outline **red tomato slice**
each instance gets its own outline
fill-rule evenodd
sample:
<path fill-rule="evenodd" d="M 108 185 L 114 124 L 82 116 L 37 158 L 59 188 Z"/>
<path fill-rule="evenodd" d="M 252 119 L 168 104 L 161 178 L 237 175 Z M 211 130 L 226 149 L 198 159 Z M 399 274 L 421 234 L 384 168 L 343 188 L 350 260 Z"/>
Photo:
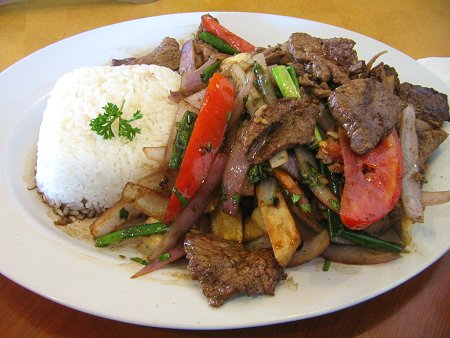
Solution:
<path fill-rule="evenodd" d="M 397 133 L 394 128 L 391 134 L 382 140 L 378 146 L 365 155 L 358 155 L 352 151 L 349 144 L 349 140 L 344 129 L 339 129 L 339 140 L 342 151 L 344 166 L 345 183 L 341 201 L 340 217 L 344 224 L 349 228 L 359 230 L 363 229 L 374 222 L 379 220 L 390 212 L 398 200 L 401 192 L 402 172 L 402 156 L 401 147 Z"/>
<path fill-rule="evenodd" d="M 212 162 L 222 143 L 229 116 L 234 104 L 234 87 L 231 81 L 219 73 L 215 73 L 209 81 L 205 96 L 184 155 L 175 184 L 175 192 L 172 192 L 163 222 L 165 223 L 170 222 L 176 217 L 183 207 L 180 200 L 189 202 L 205 179 L 208 173 Z"/>
<path fill-rule="evenodd" d="M 235 49 L 240 52 L 247 52 L 251 53 L 257 48 L 245 40 L 233 33 L 218 23 L 215 18 L 208 14 L 206 14 L 201 17 L 203 28 L 208 32 L 214 35 L 227 43 Z"/>

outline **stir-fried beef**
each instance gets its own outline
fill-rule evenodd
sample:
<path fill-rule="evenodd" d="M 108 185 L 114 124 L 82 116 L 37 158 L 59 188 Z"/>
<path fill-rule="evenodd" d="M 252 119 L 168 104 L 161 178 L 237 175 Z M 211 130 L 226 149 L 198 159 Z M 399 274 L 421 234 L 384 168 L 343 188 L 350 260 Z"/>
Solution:
<path fill-rule="evenodd" d="M 423 120 L 437 127 L 441 127 L 444 121 L 450 121 L 449 106 L 448 107 L 447 95 L 440 93 L 433 89 L 411 84 L 405 82 L 400 85 L 399 96 L 405 101 L 412 104 L 414 106 L 416 113 L 416 118 Z"/>
<path fill-rule="evenodd" d="M 168 37 L 165 37 L 159 46 L 150 53 L 144 56 L 136 58 L 130 58 L 122 60 L 112 59 L 112 65 L 115 66 L 126 64 L 126 65 L 141 64 L 153 64 L 161 66 L 167 67 L 173 70 L 178 70 L 179 64 L 181 54 L 180 47 L 176 39 Z"/>
<path fill-rule="evenodd" d="M 359 79 L 350 81 L 337 88 L 329 98 L 328 101 L 332 114 L 339 123 L 345 129 L 350 140 L 350 145 L 353 151 L 359 154 L 364 154 L 377 146 L 381 139 L 388 135 L 394 127 L 404 106 L 403 102 L 380 82 L 370 79 Z"/>
<path fill-rule="evenodd" d="M 268 48 L 263 50 L 262 52 L 265 58 L 267 65 L 273 65 L 277 64 L 278 65 L 283 64 L 285 65 L 293 62 L 293 58 L 292 57 L 287 49 L 287 43 L 283 43 L 285 44 L 279 44 Z"/>
<path fill-rule="evenodd" d="M 276 100 L 275 103 L 260 113 L 256 113 L 243 130 L 241 135 L 243 145 L 249 159 L 252 163 L 260 163 L 271 158 L 277 152 L 291 147 L 298 144 L 304 144 L 310 141 L 313 134 L 320 107 L 309 99 L 305 97 L 301 100 L 285 98 Z"/>
<path fill-rule="evenodd" d="M 213 55 L 219 53 L 218 50 L 209 44 L 201 41 L 199 40 L 195 40 L 194 43 L 195 64 L 196 68 L 198 68 L 206 62 Z"/>
<path fill-rule="evenodd" d="M 423 168 L 423 166 L 433 153 L 437 149 L 441 143 L 445 141 L 448 136 L 448 133 L 441 129 L 434 129 L 417 133 L 418 139 L 419 161 L 418 160 L 419 167 Z"/>
<path fill-rule="evenodd" d="M 222 305 L 224 301 L 236 295 L 244 294 L 248 296 L 260 294 L 266 294 L 273 295 L 278 282 L 286 278 L 286 274 L 278 264 L 271 249 L 264 249 L 247 251 L 242 244 L 222 239 L 212 234 L 203 233 L 192 229 L 186 236 L 184 244 L 186 256 L 189 261 L 188 268 L 194 280 L 199 280 L 204 294 L 208 299 L 211 306 L 218 307 Z"/>
<path fill-rule="evenodd" d="M 362 63 L 357 58 L 357 53 L 353 48 L 355 44 L 353 40 L 341 38 L 324 39 L 313 37 L 305 33 L 293 33 L 290 37 L 288 43 L 288 49 L 295 61 L 303 65 L 311 80 L 320 83 L 326 83 L 330 81 L 338 85 L 347 82 L 350 74 L 354 74 L 363 70 Z"/>
<path fill-rule="evenodd" d="M 400 82 L 399 79 L 398 74 L 394 68 L 381 62 L 381 63 L 376 66 L 370 70 L 369 76 L 384 84 L 387 87 L 391 89 L 394 93 L 398 94 L 400 86 Z"/>

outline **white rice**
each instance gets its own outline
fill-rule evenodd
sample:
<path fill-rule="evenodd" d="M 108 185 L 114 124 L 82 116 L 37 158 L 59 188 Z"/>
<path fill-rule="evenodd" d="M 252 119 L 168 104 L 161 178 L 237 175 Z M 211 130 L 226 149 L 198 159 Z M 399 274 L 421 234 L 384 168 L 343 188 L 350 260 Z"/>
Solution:
<path fill-rule="evenodd" d="M 62 213 L 67 214 L 69 209 L 73 211 L 82 210 L 84 215 L 91 209 L 90 217 L 115 203 L 120 197 L 123 188 L 128 181 L 135 181 L 152 171 L 152 163 L 145 158 L 142 148 L 148 146 L 166 146 L 169 133 L 177 106 L 167 98 L 170 91 L 179 90 L 180 75 L 167 68 L 151 65 L 134 65 L 113 67 L 107 66 L 80 68 L 66 74 L 59 79 L 51 93 L 43 116 L 37 148 L 36 183 L 39 191 L 47 202 Z M 131 142 L 117 135 L 117 119 L 113 125 L 114 138 L 107 140 L 90 129 L 89 121 L 104 112 L 103 108 L 109 101 L 120 107 L 123 100 L 125 100 L 122 117 L 129 119 L 137 109 L 141 111 L 143 118 L 132 122 L 132 126 L 141 128 L 141 132 Z"/>

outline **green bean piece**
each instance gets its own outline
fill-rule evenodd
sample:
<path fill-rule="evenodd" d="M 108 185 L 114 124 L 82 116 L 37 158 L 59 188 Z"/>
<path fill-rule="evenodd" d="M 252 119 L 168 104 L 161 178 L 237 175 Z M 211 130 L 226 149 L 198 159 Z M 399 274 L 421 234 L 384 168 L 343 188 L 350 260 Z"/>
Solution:
<path fill-rule="evenodd" d="M 103 247 L 114 243 L 127 238 L 139 237 L 162 233 L 166 232 L 168 230 L 168 226 L 161 222 L 155 222 L 157 223 L 146 224 L 135 226 L 125 229 L 117 231 L 98 237 L 95 242 L 95 247 Z"/>
<path fill-rule="evenodd" d="M 174 143 L 171 157 L 169 161 L 169 168 L 173 169 L 178 170 L 180 166 L 185 153 L 186 148 L 190 138 L 197 116 L 197 114 L 187 110 L 185 111 L 181 120 L 177 125 L 177 134 Z"/>

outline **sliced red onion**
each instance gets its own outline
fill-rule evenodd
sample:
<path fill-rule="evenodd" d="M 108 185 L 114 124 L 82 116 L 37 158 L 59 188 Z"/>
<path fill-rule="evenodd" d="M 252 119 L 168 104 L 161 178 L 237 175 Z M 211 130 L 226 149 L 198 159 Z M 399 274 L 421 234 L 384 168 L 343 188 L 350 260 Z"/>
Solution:
<path fill-rule="evenodd" d="M 269 161 L 271 168 L 277 168 L 289 161 L 289 156 L 286 150 L 282 150 L 278 152 L 269 159 Z"/>
<path fill-rule="evenodd" d="M 339 200 L 327 186 L 323 185 L 317 185 L 309 187 L 317 199 L 328 208 L 334 211 L 340 213 L 336 206 L 339 205 Z M 302 146 L 294 147 L 294 151 L 300 171 L 308 171 L 310 170 L 307 166 L 306 162 L 316 167 L 317 163 L 313 155 Z"/>
<path fill-rule="evenodd" d="M 157 259 L 137 272 L 133 275 L 132 274 L 131 278 L 135 278 L 152 272 L 162 268 L 179 259 L 185 256 L 185 251 L 183 246 L 179 245 L 167 251 L 168 257 L 167 259 L 163 260 Z"/>
<path fill-rule="evenodd" d="M 420 174 L 418 164 L 418 146 L 417 135 L 415 129 L 415 113 L 413 105 L 408 105 L 403 111 L 401 117 L 401 123 L 400 134 L 402 150 L 403 163 L 402 194 L 401 198 L 407 218 L 414 222 L 423 222 L 424 217 L 423 210 L 422 196 L 420 184 Z"/>
<path fill-rule="evenodd" d="M 181 50 L 181 54 L 179 66 L 179 73 L 181 74 L 188 71 L 192 71 L 195 70 L 195 58 L 194 47 L 194 43 L 192 39 L 186 41 L 183 45 Z"/>
<path fill-rule="evenodd" d="M 277 186 L 277 181 L 275 178 L 271 177 L 267 179 L 266 179 L 258 184 L 257 191 L 259 202 L 263 202 L 264 204 L 269 205 L 273 204 L 274 198 L 276 192 Z"/>
<path fill-rule="evenodd" d="M 242 188 L 246 179 L 249 170 L 251 165 L 246 156 L 243 146 L 238 136 L 232 148 L 227 162 L 225 167 L 222 185 L 226 198 L 222 203 L 222 210 L 229 215 L 235 216 L 239 210 L 239 203 L 235 196 L 240 196 Z"/>
<path fill-rule="evenodd" d="M 217 57 L 213 57 L 206 61 L 203 65 L 197 69 L 192 71 L 187 71 L 182 74 L 181 77 L 180 91 L 196 91 L 206 87 L 206 83 L 203 82 L 200 76 L 206 68 L 210 66 L 218 60 Z"/>
<path fill-rule="evenodd" d="M 199 110 L 200 110 L 205 94 L 206 89 L 203 89 L 193 94 L 188 96 L 189 97 L 184 98 L 184 102 L 186 102 L 196 109 Z"/>
<path fill-rule="evenodd" d="M 442 191 L 432 192 L 423 191 L 422 194 L 422 202 L 424 206 L 427 206 L 438 205 L 450 202 L 450 190 L 446 191 Z"/>
<path fill-rule="evenodd" d="M 297 163 L 295 157 L 291 154 L 289 154 L 288 161 L 281 165 L 279 168 L 286 172 L 297 181 L 300 179 L 299 175 L 299 171 L 297 165 Z"/>
<path fill-rule="evenodd" d="M 228 120 L 227 130 L 231 130 L 235 128 L 244 109 L 244 101 L 248 96 L 253 84 L 254 80 L 254 76 L 253 72 L 248 72 L 241 88 L 236 96 L 234 103 L 233 110 L 230 117 L 229 122 Z"/>
<path fill-rule="evenodd" d="M 211 197 L 220 184 L 226 161 L 226 155 L 222 153 L 217 154 L 212 163 L 207 177 L 189 204 L 181 211 L 179 215 L 172 223 L 158 246 L 155 250 L 148 258 L 152 261 L 159 258 L 159 256 L 174 247 L 178 241 L 195 221 L 197 220 L 208 205 Z"/>
<path fill-rule="evenodd" d="M 358 246 L 338 245 L 334 244 L 330 244 L 322 254 L 322 256 L 330 260 L 346 264 L 366 265 L 386 263 L 387 262 L 392 261 L 401 257 L 398 253 L 384 251 L 380 251 Z"/>
<path fill-rule="evenodd" d="M 264 70 L 268 69 L 267 68 L 267 64 L 263 53 L 258 53 L 254 55 L 253 54 L 252 58 L 254 61 L 261 65 Z"/>

